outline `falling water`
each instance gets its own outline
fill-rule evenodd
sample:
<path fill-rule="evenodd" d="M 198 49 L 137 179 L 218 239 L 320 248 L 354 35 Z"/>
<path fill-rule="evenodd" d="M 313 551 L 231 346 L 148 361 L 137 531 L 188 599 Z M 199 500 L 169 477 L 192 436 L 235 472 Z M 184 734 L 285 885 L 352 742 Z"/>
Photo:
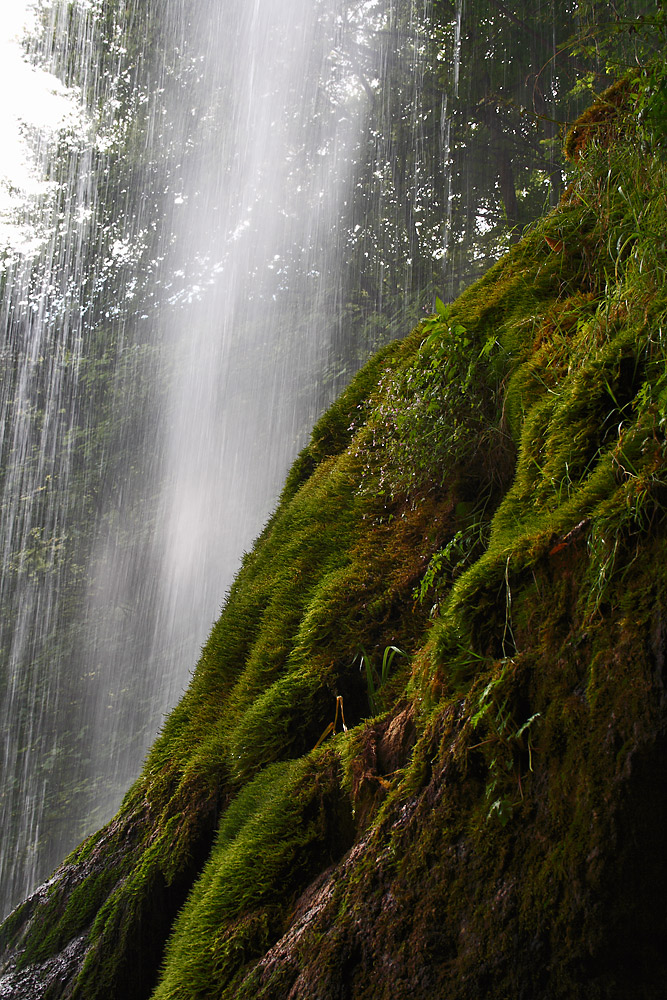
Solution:
<path fill-rule="evenodd" d="M 390 111 L 380 80 L 393 53 L 378 26 L 390 24 L 394 43 L 421 66 L 417 14 L 397 25 L 393 5 L 376 0 L 267 0 L 216 2 L 121 0 L 41 0 L 41 25 L 26 43 L 29 64 L 63 81 L 69 101 L 68 120 L 52 130 L 26 128 L 35 176 L 45 183 L 15 211 L 23 239 L 4 253 L 2 320 L 3 336 L 1 530 L 4 570 L 0 592 L 3 781 L 0 877 L 3 910 L 23 895 L 86 833 L 114 811 L 168 709 L 183 688 L 240 560 L 275 504 L 285 471 L 322 408 L 378 342 L 405 331 L 412 319 L 408 274 L 400 313 L 351 335 L 354 270 L 376 221 L 358 216 L 362 178 L 395 168 L 395 152 L 378 144 L 379 123 Z M 422 78 L 410 68 L 413 133 L 424 131 L 417 107 Z M 378 317 L 380 295 L 368 296 Z"/>
<path fill-rule="evenodd" d="M 160 483 L 154 528 L 142 551 L 141 562 L 152 568 L 136 575 L 137 547 L 123 547 L 115 531 L 99 534 L 97 564 L 103 568 L 92 612 L 110 605 L 127 609 L 120 634 L 107 615 L 94 652 L 95 664 L 113 696 L 96 700 L 95 730 L 112 732 L 114 743 L 93 760 L 92 773 L 99 773 L 103 759 L 111 759 L 119 788 L 136 768 L 136 741 L 117 738 L 118 724 L 148 742 L 163 709 L 179 695 L 243 552 L 260 529 L 276 500 L 288 464 L 302 444 L 322 403 L 321 375 L 326 367 L 335 313 L 339 222 L 364 112 L 364 99 L 353 79 L 341 75 L 335 51 L 361 27 L 334 5 L 295 0 L 290 3 L 229 3 L 222 19 L 218 4 L 200 4 L 195 24 L 189 21 L 186 7 L 171 8 L 170 32 L 179 36 L 179 58 L 198 70 L 190 75 L 186 95 L 179 89 L 169 114 L 182 141 L 170 167 L 163 211 L 177 242 L 169 249 L 158 313 L 166 386 L 161 418 L 155 428 L 152 482 Z M 143 662 L 139 683 L 136 676 L 137 649 Z M 108 726 L 109 712 L 120 721 Z"/>
<path fill-rule="evenodd" d="M 25 126 L 36 183 L 13 213 L 17 237 L 4 254 L 1 282 L 0 489 L 0 677 L 2 753 L 0 876 L 2 910 L 26 893 L 85 834 L 113 813 L 166 713 L 182 691 L 242 556 L 274 507 L 287 466 L 306 439 L 313 421 L 374 347 L 407 331 L 432 305 L 434 292 L 452 293 L 509 243 L 492 164 L 488 192 L 478 185 L 474 212 L 466 207 L 466 191 L 481 183 L 478 153 L 472 181 L 461 132 L 471 115 L 487 113 L 468 65 L 484 39 L 476 37 L 462 0 L 435 37 L 429 0 L 154 0 L 40 0 L 41 24 L 25 43 L 28 64 L 59 80 L 67 110 L 57 127 Z M 540 166 L 541 146 L 536 132 L 530 193 L 539 214 L 541 192 L 555 182 Z M 510 64 L 510 46 L 496 44 L 503 68 Z M 472 140 L 486 141 L 482 116 Z"/>
<path fill-rule="evenodd" d="M 126 316 L 109 307 L 109 287 L 120 300 L 127 295 L 129 270 L 114 249 L 120 237 L 137 244 L 138 218 L 121 209 L 112 217 L 100 194 L 112 168 L 107 152 L 119 139 L 115 113 L 123 84 L 131 90 L 134 80 L 120 77 L 122 54 L 118 38 L 109 40 L 103 72 L 99 72 L 99 11 L 92 2 L 76 6 L 43 4 L 40 27 L 27 47 L 32 76 L 48 76 L 68 100 L 67 114 L 50 130 L 24 124 L 32 152 L 32 188 L 13 212 L 2 272 L 1 472 L 0 529 L 3 551 L 0 613 L 2 760 L 0 872 L 3 906 L 23 893 L 83 831 L 85 808 L 80 782 L 90 741 L 83 710 L 90 693 L 81 648 L 83 623 L 77 609 L 84 601 L 89 546 L 86 538 L 100 511 L 101 416 L 94 412 L 104 358 L 118 362 Z"/>

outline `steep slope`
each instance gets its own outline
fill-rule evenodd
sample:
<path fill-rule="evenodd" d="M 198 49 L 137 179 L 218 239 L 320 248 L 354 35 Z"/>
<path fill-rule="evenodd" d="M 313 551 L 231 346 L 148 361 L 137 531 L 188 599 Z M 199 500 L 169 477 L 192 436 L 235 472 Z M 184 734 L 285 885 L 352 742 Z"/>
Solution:
<path fill-rule="evenodd" d="M 562 202 L 474 287 L 374 357 L 322 420 L 292 470 L 277 510 L 241 569 L 183 700 L 169 719 L 115 820 L 76 850 L 48 884 L 14 912 L 1 930 L 5 964 L 0 996 L 101 998 L 433 998 L 645 998 L 664 995 L 666 870 L 662 842 L 667 813 L 664 668 L 667 621 L 666 460 L 667 200 L 663 69 L 658 67 L 609 91 L 571 133 L 568 149 L 579 166 Z"/>

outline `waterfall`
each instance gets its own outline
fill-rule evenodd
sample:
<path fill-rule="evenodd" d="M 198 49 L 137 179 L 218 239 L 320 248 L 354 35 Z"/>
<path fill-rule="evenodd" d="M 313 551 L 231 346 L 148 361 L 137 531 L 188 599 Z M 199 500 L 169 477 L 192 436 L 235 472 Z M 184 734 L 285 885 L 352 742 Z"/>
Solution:
<path fill-rule="evenodd" d="M 362 185 L 372 183 L 376 205 L 383 201 L 398 152 L 379 135 L 392 107 L 380 81 L 398 50 L 409 53 L 410 135 L 422 134 L 423 49 L 417 43 L 426 7 L 416 2 L 400 20 L 391 0 L 228 0 L 226 4 L 180 0 L 39 0 L 37 21 L 24 42 L 25 71 L 47 75 L 65 108 L 56 127 L 26 121 L 22 131 L 36 183 L 10 211 L 15 231 L 2 255 L 2 343 L 0 516 L 3 574 L 0 589 L 0 674 L 2 753 L 0 876 L 3 912 L 33 887 L 70 848 L 115 811 L 168 709 L 180 695 L 240 561 L 275 505 L 288 464 L 306 441 L 313 421 L 374 347 L 409 328 L 423 290 L 412 279 L 412 263 L 401 263 L 400 289 L 383 321 L 382 298 L 394 265 L 377 248 L 382 224 L 359 210 Z M 355 275 L 364 266 L 379 288 L 356 300 Z"/>
<path fill-rule="evenodd" d="M 120 788 L 136 768 L 136 746 L 104 721 L 111 710 L 137 735 L 148 725 L 143 746 L 149 742 L 161 713 L 181 692 L 243 553 L 258 533 L 274 505 L 288 465 L 304 442 L 322 403 L 321 376 L 327 365 L 336 294 L 339 220 L 366 105 L 352 80 L 342 78 L 335 55 L 346 34 L 360 30 L 333 5 L 294 0 L 286 6 L 278 2 L 229 3 L 222 19 L 218 5 L 204 3 L 190 22 L 186 6 L 172 5 L 165 14 L 180 60 L 188 67 L 187 88 L 177 76 L 166 93 L 167 114 L 179 139 L 166 175 L 162 211 L 172 239 L 158 278 L 162 285 L 154 335 L 160 340 L 165 389 L 146 466 L 153 465 L 150 481 L 158 486 L 153 531 L 145 540 L 140 560 L 152 570 L 136 575 L 137 547 L 122 545 L 115 525 L 97 537 L 95 596 L 91 611 L 104 625 L 93 657 L 121 709 L 97 698 L 93 728 L 114 733 L 114 743 L 93 760 L 92 777 L 110 759 Z M 128 609 L 119 636 L 114 621 L 98 612 L 109 605 Z M 142 659 L 141 682 L 134 676 L 138 648 Z"/>
<path fill-rule="evenodd" d="M 76 537 L 93 484 L 88 472 L 80 467 L 76 438 L 84 433 L 82 404 L 92 300 L 103 279 L 104 256 L 93 252 L 100 209 L 95 179 L 97 153 L 92 122 L 76 92 L 69 92 L 69 109 L 54 130 L 32 127 L 32 181 L 21 202 L 5 210 L 7 246 L 3 256 L 0 326 L 2 337 L 0 532 L 3 571 L 0 589 L 2 780 L 2 837 L 0 853 L 3 905 L 25 892 L 44 869 L 38 865 L 39 845 L 49 839 L 62 846 L 61 828 L 71 825 L 67 814 L 77 775 L 65 779 L 72 758 L 80 755 L 81 732 L 68 734 L 68 725 L 75 725 L 85 693 L 80 687 L 77 667 L 72 662 L 76 630 L 64 603 L 81 597 L 79 550 Z M 67 100 L 66 80 L 75 76 L 87 85 L 95 27 L 92 9 L 80 9 L 75 46 L 67 45 L 66 9 L 44 8 L 39 48 L 30 47 L 26 80 L 61 80 L 63 100 Z M 62 795 L 54 802 L 49 790 L 63 780 Z M 76 821 L 69 834 L 80 832 Z M 61 628 L 65 617 L 71 627 Z"/>
<path fill-rule="evenodd" d="M 5 912 L 84 836 L 112 815 L 190 672 L 242 558 L 275 506 L 287 466 L 307 439 L 313 421 L 375 347 L 408 331 L 433 305 L 435 293 L 451 299 L 558 197 L 563 179 L 557 147 L 558 120 L 576 116 L 578 63 L 567 60 L 567 40 L 588 16 L 547 0 L 537 27 L 529 4 L 523 21 L 499 3 L 480 20 L 471 1 L 435 6 L 423 0 L 34 0 L 35 16 L 7 91 L 22 109 L 19 133 L 3 110 L 3 141 L 31 166 L 22 179 L 0 178 L 0 541 L 1 910 Z M 22 98 L 34 89 L 41 97 L 29 110 Z M 19 50 L 0 51 L 6 66 Z"/>

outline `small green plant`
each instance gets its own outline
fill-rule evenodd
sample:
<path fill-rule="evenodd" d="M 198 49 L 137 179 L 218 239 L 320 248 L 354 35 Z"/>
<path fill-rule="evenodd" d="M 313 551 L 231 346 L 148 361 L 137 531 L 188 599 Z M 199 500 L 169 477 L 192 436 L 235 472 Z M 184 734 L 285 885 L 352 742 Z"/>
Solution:
<path fill-rule="evenodd" d="M 394 373 L 381 384 L 382 401 L 377 411 L 378 422 L 374 439 L 381 447 L 377 453 L 381 487 L 394 496 L 440 486 L 454 465 L 467 466 L 480 456 L 488 443 L 488 437 L 497 420 L 495 359 L 489 358 L 496 341 L 495 335 L 480 348 L 477 340 L 453 315 L 452 310 L 437 299 L 435 314 L 422 322 L 419 330 L 426 335 L 414 358 L 401 372 Z"/>
<path fill-rule="evenodd" d="M 636 79 L 635 90 L 631 96 L 644 138 L 651 146 L 663 152 L 667 149 L 667 70 L 663 59 L 655 59 L 643 68 Z M 666 11 L 661 11 L 663 33 L 664 37 Z"/>
<path fill-rule="evenodd" d="M 361 671 L 365 671 L 369 705 L 371 715 L 378 715 L 387 708 L 380 691 L 389 676 L 392 664 L 396 655 L 404 657 L 405 653 L 393 645 L 388 645 L 384 651 L 379 671 L 374 665 L 368 653 L 362 647 L 357 660 Z"/>
<path fill-rule="evenodd" d="M 504 827 L 513 816 L 514 808 L 523 797 L 521 770 L 517 762 L 517 753 L 528 752 L 528 771 L 533 772 L 532 760 L 534 749 L 532 738 L 532 728 L 542 713 L 535 713 L 518 726 L 509 706 L 510 694 L 502 695 L 502 686 L 507 678 L 512 661 L 507 659 L 503 664 L 500 674 L 489 682 L 479 698 L 477 711 L 471 718 L 471 724 L 474 729 L 484 726 L 489 735 L 474 745 L 469 749 L 492 748 L 494 752 L 488 763 L 489 775 L 485 796 L 489 804 L 487 820 L 498 820 Z M 509 789 L 516 782 L 519 794 L 519 800 L 511 796 Z"/>
<path fill-rule="evenodd" d="M 447 544 L 433 554 L 421 580 L 413 592 L 413 598 L 421 604 L 431 593 L 435 601 L 430 614 L 436 614 L 438 607 L 438 592 L 457 577 L 478 555 L 484 544 L 484 525 L 476 521 L 460 530 L 451 538 Z"/>
<path fill-rule="evenodd" d="M 487 815 L 487 819 L 497 819 L 504 828 L 511 819 L 514 811 L 514 805 L 510 799 L 506 797 L 495 799 L 491 806 Z"/>

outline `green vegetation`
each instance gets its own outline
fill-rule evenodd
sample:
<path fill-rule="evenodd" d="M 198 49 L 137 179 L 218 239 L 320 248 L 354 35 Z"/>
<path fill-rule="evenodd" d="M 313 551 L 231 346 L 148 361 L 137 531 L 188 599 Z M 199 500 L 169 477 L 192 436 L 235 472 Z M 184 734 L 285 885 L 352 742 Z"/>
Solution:
<path fill-rule="evenodd" d="M 78 934 L 88 942 L 85 963 L 48 995 L 81 998 L 266 998 L 339 996 L 342 981 L 357 998 L 430 997 L 653 998 L 665 977 L 664 895 L 667 879 L 662 840 L 667 807 L 664 784 L 667 462 L 667 162 L 664 156 L 663 67 L 658 63 L 608 92 L 572 131 L 567 146 L 575 160 L 562 201 L 474 286 L 370 361 L 318 425 L 287 481 L 280 505 L 244 562 L 183 700 L 170 716 L 116 819 L 71 856 L 41 898 L 13 916 L 0 933 L 22 970 L 47 961 Z M 336 733 L 341 698 L 348 728 Z"/>
<path fill-rule="evenodd" d="M 385 648 L 382 657 L 381 665 L 379 669 L 375 667 L 368 653 L 362 649 L 358 659 L 360 669 L 364 672 L 368 694 L 369 709 L 371 715 L 378 715 L 383 710 L 387 710 L 384 701 L 384 697 L 380 690 L 385 684 L 389 677 L 392 665 L 395 657 L 405 655 L 398 647 L 391 645 Z"/>

